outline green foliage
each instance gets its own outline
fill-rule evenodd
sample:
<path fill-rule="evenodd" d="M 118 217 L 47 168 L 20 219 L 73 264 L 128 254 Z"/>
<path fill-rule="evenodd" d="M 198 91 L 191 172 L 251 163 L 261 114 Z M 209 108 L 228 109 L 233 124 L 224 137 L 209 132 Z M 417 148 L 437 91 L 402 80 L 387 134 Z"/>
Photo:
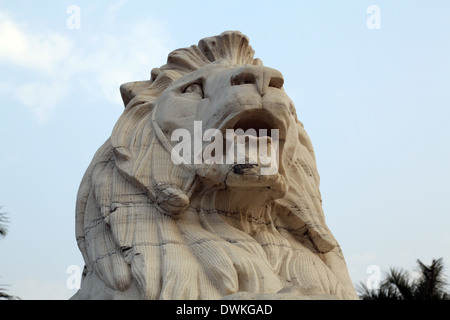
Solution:
<path fill-rule="evenodd" d="M 357 288 L 358 294 L 362 300 L 450 300 L 450 295 L 446 290 L 447 283 L 445 280 L 443 258 L 433 259 L 431 265 L 428 266 L 417 259 L 419 276 L 413 280 L 409 275 L 408 272 L 402 269 L 391 268 L 384 281 L 381 282 L 379 289 L 369 289 L 364 283 L 360 283 L 359 287 Z"/>
<path fill-rule="evenodd" d="M 6 216 L 6 213 L 2 212 L 0 212 L 0 238 L 4 238 L 5 237 L 7 233 L 7 229 L 6 224 L 9 222 Z M 12 296 L 6 293 L 6 289 L 0 287 L 0 300 L 14 300 L 19 299 L 18 297 Z M 3 207 L 0 207 L 0 211 L 2 208 Z"/>
<path fill-rule="evenodd" d="M 10 295 L 5 292 L 7 290 L 5 289 L 0 287 L 0 300 L 19 300 L 21 299 L 15 296 Z"/>
<path fill-rule="evenodd" d="M 0 212 L 0 237 L 5 237 L 7 233 L 7 228 L 6 224 L 8 223 L 8 220 L 6 216 L 6 213 L 2 212 Z M 0 211 L 2 208 L 3 207 L 0 207 Z"/>

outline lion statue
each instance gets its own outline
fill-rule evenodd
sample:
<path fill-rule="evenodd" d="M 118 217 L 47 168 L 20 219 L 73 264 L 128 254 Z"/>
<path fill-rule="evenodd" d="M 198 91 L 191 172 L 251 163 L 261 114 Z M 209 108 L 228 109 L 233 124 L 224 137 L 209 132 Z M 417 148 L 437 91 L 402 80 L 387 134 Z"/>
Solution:
<path fill-rule="evenodd" d="M 297 118 L 294 105 L 283 89 L 283 76 L 279 71 L 263 66 L 261 60 L 253 58 L 254 52 L 247 37 L 239 32 L 229 31 L 213 37 L 204 38 L 196 45 L 171 52 L 165 65 L 152 70 L 150 80 L 124 84 L 120 88 L 125 107 L 112 132 L 111 136 L 96 153 L 81 182 L 76 203 L 76 239 L 85 263 L 80 289 L 71 299 L 328 299 L 357 299 L 340 247 L 326 225 L 322 209 L 318 175 L 313 148 L 303 125 Z M 196 135 L 195 122 L 201 123 L 201 134 L 211 129 L 224 133 L 228 130 L 276 129 L 277 139 L 276 153 L 276 170 L 271 174 L 262 174 L 263 163 L 244 164 L 215 161 L 190 161 L 199 155 L 191 151 L 182 156 L 173 150 L 180 140 L 172 139 L 177 128 Z M 270 134 L 256 134 L 251 138 L 273 144 L 275 137 Z M 210 138 L 197 143 L 197 150 L 206 150 Z"/>

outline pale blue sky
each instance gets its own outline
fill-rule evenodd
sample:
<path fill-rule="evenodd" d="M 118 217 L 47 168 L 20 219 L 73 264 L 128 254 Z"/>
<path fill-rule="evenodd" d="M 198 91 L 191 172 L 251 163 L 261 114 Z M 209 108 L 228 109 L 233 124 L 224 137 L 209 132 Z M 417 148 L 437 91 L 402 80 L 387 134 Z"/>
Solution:
<path fill-rule="evenodd" d="M 77 190 L 84 172 L 98 147 L 106 140 L 123 109 L 118 88 L 121 83 L 148 78 L 152 68 L 163 65 L 170 50 L 195 44 L 202 38 L 219 34 L 226 30 L 239 30 L 248 36 L 256 54 L 265 64 L 282 72 L 285 78 L 285 89 L 295 103 L 298 115 L 310 136 L 316 151 L 326 222 L 342 247 L 353 282 L 357 283 L 368 277 L 367 268 L 374 264 L 386 272 L 391 265 L 413 270 L 417 258 L 428 264 L 432 258 L 442 257 L 450 271 L 450 54 L 450 1 L 313 1 L 172 1 L 0 1 L 0 204 L 10 217 L 9 235 L 0 241 L 0 284 L 10 284 L 9 293 L 28 299 L 66 299 L 76 291 L 66 288 L 67 268 L 72 265 L 84 266 L 74 236 L 74 213 Z M 369 30 L 366 25 L 369 4 L 380 7 L 381 29 Z M 66 11 L 71 4 L 80 7 L 81 29 L 68 29 L 66 22 L 70 15 Z"/>

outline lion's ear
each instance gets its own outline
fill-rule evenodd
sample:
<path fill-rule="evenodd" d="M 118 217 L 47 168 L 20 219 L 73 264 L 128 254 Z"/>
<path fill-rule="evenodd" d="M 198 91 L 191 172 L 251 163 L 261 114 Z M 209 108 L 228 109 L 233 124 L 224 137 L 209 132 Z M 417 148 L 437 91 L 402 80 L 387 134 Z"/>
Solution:
<path fill-rule="evenodd" d="M 129 82 L 121 85 L 120 88 L 121 95 L 124 103 L 125 108 L 131 100 L 142 91 L 150 86 L 152 82 L 151 80 L 146 80 L 148 81 L 141 81 Z"/>

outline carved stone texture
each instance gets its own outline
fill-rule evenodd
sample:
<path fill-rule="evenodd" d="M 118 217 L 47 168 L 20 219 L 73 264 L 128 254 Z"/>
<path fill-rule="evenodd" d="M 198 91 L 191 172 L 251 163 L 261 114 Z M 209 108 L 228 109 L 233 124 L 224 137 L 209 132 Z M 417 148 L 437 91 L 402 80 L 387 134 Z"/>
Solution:
<path fill-rule="evenodd" d="M 303 125 L 297 118 L 295 107 L 283 88 L 283 76 L 279 71 L 263 66 L 262 61 L 253 57 L 254 53 L 247 37 L 238 31 L 229 32 L 203 39 L 196 45 L 171 52 L 165 65 L 152 70 L 150 80 L 123 84 L 121 88 L 125 109 L 115 126 L 110 137 L 96 153 L 81 182 L 76 205 L 76 238 L 85 262 L 85 269 L 80 289 L 72 299 L 357 299 L 341 250 L 325 222 L 319 189 L 319 179 L 313 148 Z M 248 146 L 252 140 L 269 145 L 271 161 L 276 161 L 276 170 L 271 174 L 263 174 L 262 169 L 268 166 L 259 160 L 250 163 L 252 155 L 245 149 L 246 163 L 238 163 L 236 154 L 221 164 L 216 154 L 209 153 L 217 162 L 209 162 L 194 150 L 204 151 L 214 141 L 224 148 L 223 159 L 228 155 L 231 141 L 226 136 L 227 129 L 244 129 Z M 174 148 L 183 139 L 174 139 L 173 134 L 180 130 L 193 136 L 194 151 L 174 153 Z M 204 139 L 209 128 L 224 135 L 217 138 Z M 275 139 L 271 132 L 277 133 L 277 148 L 272 148 Z M 194 138 L 198 130 L 204 137 Z M 253 128 L 257 134 L 246 134 Z M 239 133 L 230 138 L 237 140 Z"/>

